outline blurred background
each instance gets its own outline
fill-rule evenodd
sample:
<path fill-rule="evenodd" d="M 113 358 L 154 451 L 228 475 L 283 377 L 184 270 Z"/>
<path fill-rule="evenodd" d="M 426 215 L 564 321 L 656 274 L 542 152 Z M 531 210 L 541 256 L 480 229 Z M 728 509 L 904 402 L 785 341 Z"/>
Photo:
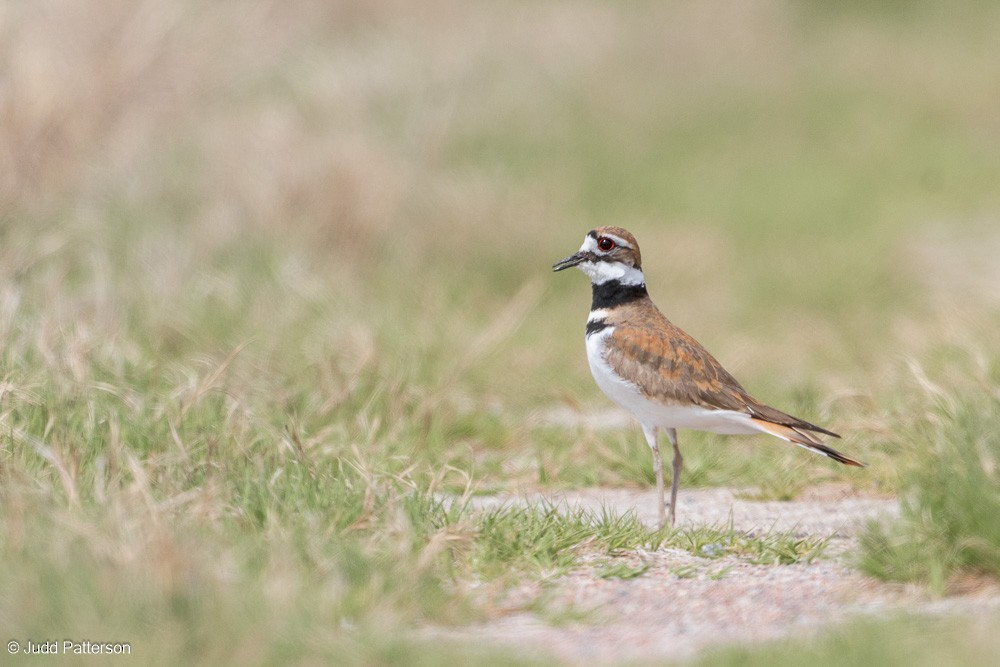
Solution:
<path fill-rule="evenodd" d="M 651 294 L 668 316 L 700 340 L 762 399 L 853 429 L 870 427 L 894 396 L 905 360 L 951 339 L 961 346 L 982 342 L 1000 310 L 1000 69 L 994 43 L 1000 12 L 992 3 L 840 2 L 563 3 L 223 2 L 106 2 L 96 4 L 8 3 L 0 11 L 0 332 L 9 375 L 75 395 L 96 382 L 120 387 L 168 374 L 160 393 L 240 350 L 234 367 L 278 423 L 294 413 L 317 429 L 353 416 L 369 396 L 394 395 L 405 414 L 462 423 L 441 436 L 522 451 L 524 434 L 485 425 L 535 424 L 608 407 L 587 372 L 581 334 L 590 296 L 584 276 L 549 273 L 552 262 L 575 251 L 588 229 L 605 223 L 628 227 L 640 239 Z"/>
<path fill-rule="evenodd" d="M 77 503 L 102 507 L 115 494 L 204 500 L 192 520 L 265 526 L 270 512 L 296 523 L 301 512 L 325 507 L 322 496 L 272 488 L 288 451 L 335 463 L 351 458 L 363 470 L 472 475 L 478 489 L 651 483 L 652 475 L 637 428 L 602 431 L 586 419 L 610 407 L 589 378 L 582 339 L 591 290 L 582 274 L 550 272 L 598 224 L 624 225 L 640 239 L 650 293 L 666 315 L 701 341 L 760 399 L 845 433 L 844 453 L 884 464 L 900 451 L 900 425 L 918 419 L 913 390 L 950 379 L 984 388 L 1000 377 L 996 334 L 1000 311 L 1000 6 L 993 2 L 712 0 L 696 2 L 219 1 L 40 1 L 0 3 L 0 404 L 7 443 L 4 491 L 29 513 Z M 844 477 L 801 452 L 691 434 L 690 483 L 771 483 L 774 496 L 789 497 L 804 483 Z M 848 483 L 876 492 L 894 491 L 896 469 L 887 463 L 857 474 Z M 50 553 L 57 569 L 68 563 L 49 535 L 26 541 L 25 554 Z"/>
<path fill-rule="evenodd" d="M 694 333 L 724 361 L 766 388 L 815 369 L 848 386 L 935 319 L 950 319 L 957 307 L 998 307 L 1000 172 L 1000 69 L 994 51 L 998 13 L 991 2 L 830 3 L 753 0 L 749 2 L 588 3 L 194 2 L 7 3 L 0 11 L 0 200 L 4 342 L 32 320 L 61 337 L 94 335 L 92 354 L 128 357 L 130 343 L 169 358 L 248 342 L 254 354 L 320 358 L 344 347 L 372 345 L 418 373 L 462 352 L 476 357 L 456 377 L 509 403 L 590 394 L 579 336 L 590 295 L 582 276 L 547 274 L 551 262 L 572 252 L 592 226 L 615 223 L 633 230 L 641 241 L 652 295 L 671 318 Z"/>
<path fill-rule="evenodd" d="M 590 297 L 586 277 L 549 271 L 596 225 L 629 227 L 640 240 L 651 295 L 668 316 L 701 341 L 761 399 L 853 434 L 854 454 L 894 452 L 890 412 L 908 402 L 912 363 L 959 357 L 994 373 L 1000 293 L 1000 63 L 994 53 L 1000 10 L 988 2 L 825 3 L 776 1 L 668 3 L 237 2 L 6 3 L 0 11 L 0 323 L 7 391 L 26 402 L 10 419 L 38 437 L 58 434 L 73 451 L 78 409 L 103 447 L 102 420 L 120 413 L 146 451 L 162 451 L 169 442 L 161 403 L 224 392 L 253 440 L 279 439 L 290 422 L 335 456 L 359 447 L 380 461 L 388 453 L 434 466 L 446 463 L 502 487 L 514 483 L 646 483 L 651 479 L 635 428 L 595 434 L 609 406 L 589 377 L 581 337 Z M 714 445 L 688 463 L 693 482 L 709 483 L 721 449 Z M 824 469 L 791 454 L 782 465 Z M 194 441 L 220 426 L 207 416 Z M 891 484 L 884 465 L 876 485 Z"/>

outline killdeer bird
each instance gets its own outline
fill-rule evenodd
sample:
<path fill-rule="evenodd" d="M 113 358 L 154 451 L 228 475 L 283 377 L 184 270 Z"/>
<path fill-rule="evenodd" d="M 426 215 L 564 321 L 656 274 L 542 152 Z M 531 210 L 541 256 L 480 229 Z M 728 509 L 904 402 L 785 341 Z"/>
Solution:
<path fill-rule="evenodd" d="M 825 445 L 816 434 L 840 437 L 836 433 L 789 415 L 756 400 L 704 347 L 665 317 L 648 296 L 642 270 L 640 251 L 634 235 L 621 227 L 605 226 L 589 231 L 579 251 L 553 265 L 554 272 L 577 266 L 592 279 L 593 300 L 586 326 L 586 349 L 591 372 L 602 392 L 637 417 L 653 456 L 658 495 L 660 527 L 666 524 L 662 459 L 657 441 L 660 430 L 665 431 L 673 447 L 672 482 L 668 518 L 673 526 L 683 458 L 678 445 L 677 429 L 693 429 L 725 434 L 767 433 L 847 465 L 863 467 L 861 463 Z"/>

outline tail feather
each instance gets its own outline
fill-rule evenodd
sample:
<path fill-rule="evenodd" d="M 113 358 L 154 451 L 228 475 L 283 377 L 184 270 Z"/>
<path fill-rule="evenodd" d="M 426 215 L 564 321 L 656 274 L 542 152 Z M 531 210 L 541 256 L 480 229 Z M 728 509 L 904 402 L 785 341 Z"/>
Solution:
<path fill-rule="evenodd" d="M 865 467 L 865 464 L 844 455 L 826 445 L 815 436 L 803 429 L 770 422 L 761 419 L 753 418 L 752 422 L 760 430 L 814 452 L 828 457 L 842 464 L 860 467 Z"/>

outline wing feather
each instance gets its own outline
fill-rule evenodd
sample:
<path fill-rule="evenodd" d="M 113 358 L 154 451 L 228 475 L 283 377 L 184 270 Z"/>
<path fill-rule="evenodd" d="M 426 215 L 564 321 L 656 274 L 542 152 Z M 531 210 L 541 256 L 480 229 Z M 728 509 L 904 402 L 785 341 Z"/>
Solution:
<path fill-rule="evenodd" d="M 672 323 L 649 302 L 648 306 L 632 312 L 626 322 L 616 323 L 604 359 L 619 376 L 631 378 L 646 397 L 668 403 L 692 404 L 711 409 L 740 411 L 760 421 L 776 424 L 799 431 L 810 431 L 840 438 L 838 434 L 769 406 L 753 398 L 735 378 L 695 339 Z"/>

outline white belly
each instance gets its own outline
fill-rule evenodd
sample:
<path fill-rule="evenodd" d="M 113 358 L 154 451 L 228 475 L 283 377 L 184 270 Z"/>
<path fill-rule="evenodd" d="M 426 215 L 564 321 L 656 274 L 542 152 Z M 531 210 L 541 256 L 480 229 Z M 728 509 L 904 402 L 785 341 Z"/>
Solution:
<path fill-rule="evenodd" d="M 597 384 L 610 399 L 633 414 L 646 427 L 704 430 L 722 434 L 749 434 L 761 432 L 746 413 L 728 410 L 714 410 L 701 407 L 662 403 L 646 398 L 636 385 L 619 377 L 605 361 L 604 356 L 606 339 L 612 334 L 614 327 L 608 327 L 587 337 L 586 343 L 588 360 L 592 374 Z"/>

